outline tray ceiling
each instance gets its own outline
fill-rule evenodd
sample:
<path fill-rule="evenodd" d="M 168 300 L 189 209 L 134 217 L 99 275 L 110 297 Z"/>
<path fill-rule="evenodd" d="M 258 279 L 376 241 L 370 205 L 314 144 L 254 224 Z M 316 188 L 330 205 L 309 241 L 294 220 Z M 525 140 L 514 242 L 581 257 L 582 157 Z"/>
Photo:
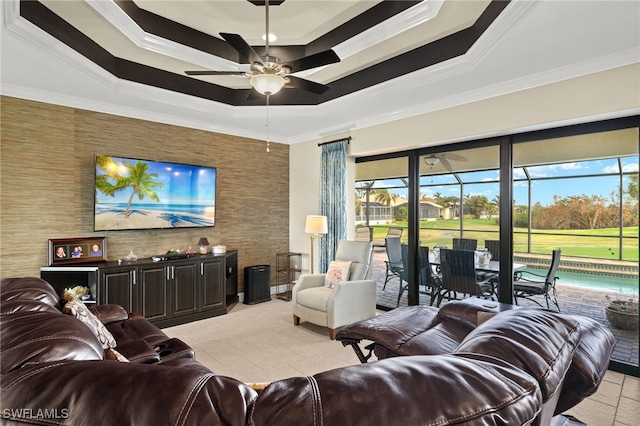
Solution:
<path fill-rule="evenodd" d="M 286 61 L 327 49 L 334 49 L 342 61 L 295 75 L 331 86 L 322 96 L 287 87 L 271 98 L 270 129 L 273 141 L 289 143 L 344 134 L 353 130 L 640 62 L 640 3 L 636 1 L 553 1 L 430 0 L 422 1 L 281 0 L 281 4 L 270 6 L 270 30 L 279 37 L 269 52 Z M 232 134 L 264 139 L 265 97 L 252 95 L 247 77 L 184 75 L 185 70 L 245 71 L 249 67 L 219 35 L 220 31 L 239 34 L 260 53 L 265 26 L 264 6 L 245 0 L 135 0 L 52 0 L 30 1 L 8 0 L 2 2 L 2 94 L 16 96 Z"/>

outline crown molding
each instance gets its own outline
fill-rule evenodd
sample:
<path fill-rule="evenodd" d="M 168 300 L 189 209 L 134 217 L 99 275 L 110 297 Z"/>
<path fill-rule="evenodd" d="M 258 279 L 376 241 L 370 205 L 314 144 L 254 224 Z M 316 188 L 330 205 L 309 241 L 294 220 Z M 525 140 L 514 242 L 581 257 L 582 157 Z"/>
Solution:
<path fill-rule="evenodd" d="M 640 50 L 631 49 L 526 76 L 513 72 L 513 78 L 499 79 L 489 73 L 480 73 L 483 80 L 474 85 L 468 85 L 469 73 L 483 66 L 483 61 L 503 38 L 509 37 L 509 31 L 539 6 L 540 2 L 514 1 L 466 54 L 450 60 L 318 105 L 270 107 L 270 137 L 275 142 L 293 144 L 332 136 L 460 105 L 528 89 L 640 62 Z M 260 140 L 265 138 L 265 106 L 248 106 L 236 107 L 195 97 L 118 79 L 21 17 L 17 0 L 2 3 L 4 31 L 8 38 L 14 37 L 37 51 L 39 55 L 49 55 L 48 63 L 62 62 L 62 67 L 54 66 L 56 72 L 69 73 L 74 82 L 82 80 L 84 86 L 90 84 L 82 78 L 88 78 L 98 82 L 97 94 L 78 91 L 62 92 L 57 84 L 49 90 L 2 83 L 0 88 L 5 95 L 72 107 Z M 409 105 L 407 99 L 415 100 L 418 93 L 425 101 Z M 445 91 L 447 87 L 455 87 L 456 91 Z"/>
<path fill-rule="evenodd" d="M 232 61 L 180 44 L 159 36 L 146 32 L 121 9 L 111 0 L 85 0 L 92 8 L 112 25 L 135 45 L 139 48 L 193 64 L 204 68 L 216 70 L 235 71 L 248 72 L 248 64 L 243 66 Z"/>

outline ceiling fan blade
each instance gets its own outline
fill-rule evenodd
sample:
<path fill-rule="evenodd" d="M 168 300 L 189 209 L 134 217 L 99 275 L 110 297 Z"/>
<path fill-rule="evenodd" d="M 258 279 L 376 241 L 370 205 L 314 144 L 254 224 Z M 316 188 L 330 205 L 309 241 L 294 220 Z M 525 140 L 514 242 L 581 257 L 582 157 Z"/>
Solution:
<path fill-rule="evenodd" d="M 288 77 L 290 81 L 287 86 L 307 91 L 316 94 L 322 94 L 328 90 L 330 86 L 318 83 L 290 75 L 286 77 Z"/>
<path fill-rule="evenodd" d="M 184 72 L 188 75 L 194 76 L 205 75 L 240 75 L 240 76 L 244 75 L 244 72 L 240 71 L 186 71 Z"/>
<path fill-rule="evenodd" d="M 247 60 L 250 64 L 257 63 L 263 64 L 263 62 L 259 55 L 255 52 L 251 46 L 238 34 L 224 33 L 219 33 L 233 48 L 239 52 L 240 56 Z"/>
<path fill-rule="evenodd" d="M 466 162 L 467 160 L 467 158 L 458 154 L 452 153 L 447 153 L 445 154 L 441 154 L 441 158 L 445 157 L 451 160 L 455 161 Z"/>
<path fill-rule="evenodd" d="M 295 60 L 286 63 L 286 66 L 290 68 L 292 72 L 297 72 L 318 67 L 321 66 L 330 64 L 340 62 L 339 56 L 332 50 L 328 50 L 314 54 Z"/>
<path fill-rule="evenodd" d="M 444 168 L 448 171 L 453 173 L 453 171 L 451 165 L 447 159 L 443 158 L 443 156 L 439 156 L 440 161 Z M 466 159 L 465 160 L 466 162 Z"/>

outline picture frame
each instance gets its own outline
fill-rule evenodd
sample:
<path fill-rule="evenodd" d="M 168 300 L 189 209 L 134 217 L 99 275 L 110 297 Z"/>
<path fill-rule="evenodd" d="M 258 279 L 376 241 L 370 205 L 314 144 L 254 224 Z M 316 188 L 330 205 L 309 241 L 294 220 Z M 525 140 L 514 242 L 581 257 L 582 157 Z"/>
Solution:
<path fill-rule="evenodd" d="M 66 265 L 80 263 L 93 263 L 106 261 L 107 257 L 107 252 L 106 237 L 86 237 L 84 238 L 75 238 L 53 239 L 48 239 L 48 260 L 49 266 Z"/>

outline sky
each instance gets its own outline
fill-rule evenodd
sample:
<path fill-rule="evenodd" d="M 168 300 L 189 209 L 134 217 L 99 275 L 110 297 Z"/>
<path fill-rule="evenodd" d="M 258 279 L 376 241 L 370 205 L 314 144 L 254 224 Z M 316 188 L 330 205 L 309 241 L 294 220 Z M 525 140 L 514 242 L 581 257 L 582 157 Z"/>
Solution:
<path fill-rule="evenodd" d="M 590 161 L 566 163 L 532 167 L 528 167 L 528 171 L 533 179 L 531 193 L 533 205 L 538 202 L 544 205 L 552 205 L 555 195 L 562 198 L 572 195 L 599 195 L 608 198 L 613 191 L 617 191 L 619 184 L 619 179 L 617 159 L 603 159 Z M 461 179 L 465 182 L 465 194 L 476 195 L 484 195 L 491 201 L 499 195 L 499 187 L 498 183 L 499 175 L 497 171 L 485 171 L 460 174 Z M 458 185 L 446 185 L 456 183 L 452 175 L 422 176 L 421 185 L 421 194 L 433 198 L 435 193 L 439 193 L 443 196 L 460 196 Z M 522 180 L 525 176 L 523 170 L 519 168 L 514 170 L 514 197 L 517 204 L 527 204 L 527 180 Z M 638 156 L 621 159 L 623 172 L 638 172 Z M 402 185 L 401 180 L 377 183 L 376 188 L 384 188 L 390 185 Z M 408 193 L 406 188 L 395 189 L 389 188 L 390 192 L 406 198 Z M 627 187 L 629 179 L 626 175 L 623 182 L 623 189 Z M 545 180 L 551 177 L 562 177 L 563 179 Z M 604 175 L 590 178 L 584 175 Z"/>
<path fill-rule="evenodd" d="M 181 164 L 128 159 L 116 157 L 110 157 L 121 166 L 124 160 L 134 165 L 137 161 L 142 161 L 150 165 L 148 173 L 155 173 L 159 176 L 153 180 L 162 183 L 163 187 L 153 189 L 163 203 L 180 204 L 187 204 L 195 202 L 212 202 L 215 198 L 216 169 L 212 168 Z M 100 192 L 96 193 L 98 202 L 117 203 L 126 203 L 133 190 L 129 188 L 116 193 L 114 197 L 106 196 Z M 154 203 L 155 201 L 146 197 L 140 202 L 136 195 L 135 202 Z M 122 175 L 127 176 L 126 167 L 122 167 Z"/>

